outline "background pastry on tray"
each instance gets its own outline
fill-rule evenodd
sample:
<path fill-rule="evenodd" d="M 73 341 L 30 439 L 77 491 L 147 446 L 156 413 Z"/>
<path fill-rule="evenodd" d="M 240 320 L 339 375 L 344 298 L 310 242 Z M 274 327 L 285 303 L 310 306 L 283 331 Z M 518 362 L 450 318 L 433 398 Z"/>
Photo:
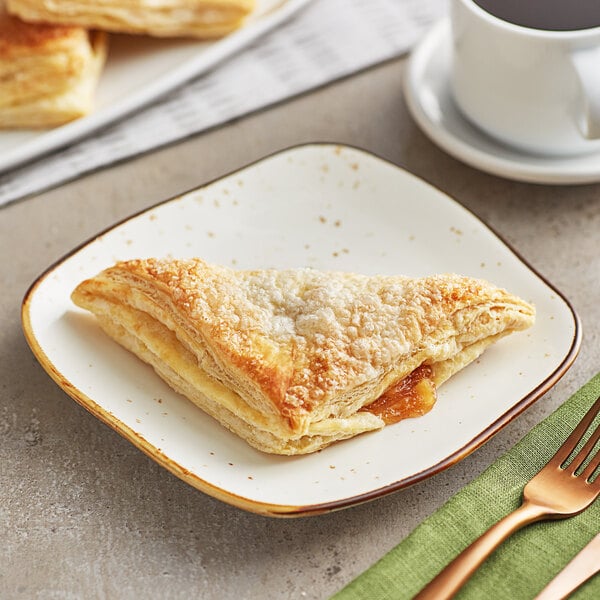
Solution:
<path fill-rule="evenodd" d="M 92 109 L 94 93 L 106 55 L 106 33 L 87 30 L 76 26 L 41 25 L 25 23 L 7 13 L 4 3 L 0 0 L 0 127 L 6 128 L 29 127 L 43 127 L 59 125 L 87 114 Z"/>
<path fill-rule="evenodd" d="M 255 0 L 102 0 L 58 0 L 54 3 L 43 0 L 8 0 L 9 11 L 27 21 L 78 25 L 85 27 L 113 32 L 134 33 L 165 37 L 181 36 L 208 39 L 220 37 L 240 27 L 244 19 L 254 8 Z"/>
<path fill-rule="evenodd" d="M 170 260 L 147 259 L 122 262 L 81 283 L 72 294 L 73 302 L 95 314 L 106 333 L 150 365 L 171 386 L 254 447 L 275 454 L 302 454 L 315 451 L 336 441 L 381 428 L 402 419 L 422 415 L 434 406 L 437 387 L 480 355 L 488 346 L 510 333 L 533 325 L 535 309 L 519 298 L 483 280 L 449 274 L 412 279 L 400 276 L 370 276 L 310 269 L 239 271 L 206 263 L 200 259 Z"/>

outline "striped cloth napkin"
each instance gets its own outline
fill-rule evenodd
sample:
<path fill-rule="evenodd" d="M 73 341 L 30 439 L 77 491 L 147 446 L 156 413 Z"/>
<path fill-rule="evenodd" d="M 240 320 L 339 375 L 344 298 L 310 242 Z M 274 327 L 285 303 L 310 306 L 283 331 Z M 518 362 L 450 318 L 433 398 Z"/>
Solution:
<path fill-rule="evenodd" d="M 433 22 L 447 13 L 447 0 L 320 0 L 312 2 L 293 19 L 283 24 L 207 74 L 192 81 L 132 115 L 62 150 L 0 175 L 0 206 L 50 188 L 89 172 L 177 141 L 316 88 L 406 52 L 418 41 Z M 15 147 L 2 140 L 16 134 L 0 131 L 0 151 L 10 152 Z M 107 71 L 113 59 L 109 53 Z M 39 139 L 35 143 L 40 148 L 43 142 Z"/>

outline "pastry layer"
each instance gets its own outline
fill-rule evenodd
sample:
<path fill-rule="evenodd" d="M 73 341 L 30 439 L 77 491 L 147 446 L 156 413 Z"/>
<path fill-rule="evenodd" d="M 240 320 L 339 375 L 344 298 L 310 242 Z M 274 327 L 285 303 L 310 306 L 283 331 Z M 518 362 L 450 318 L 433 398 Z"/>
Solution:
<path fill-rule="evenodd" d="M 85 0 L 7 0 L 10 12 L 29 22 L 63 23 L 114 32 L 141 33 L 162 37 L 185 36 L 204 38 L 215 38 L 220 37 L 240 27 L 244 19 L 254 8 L 255 0 L 103 0 L 96 1 Z"/>
<path fill-rule="evenodd" d="M 0 127 L 6 128 L 21 127 L 43 127 L 61 124 L 88 113 L 92 109 L 94 91 L 106 56 L 106 34 L 98 32 L 89 32 L 79 27 L 39 25 L 25 23 L 7 14 L 0 0 Z"/>
<path fill-rule="evenodd" d="M 433 385 L 438 385 L 479 356 L 490 344 L 513 331 L 529 327 L 535 318 L 532 306 L 484 281 L 451 275 L 413 279 L 402 277 L 369 277 L 346 273 L 325 273 L 308 269 L 280 271 L 235 271 L 196 260 L 152 260 L 123 262 L 80 284 L 73 294 L 75 303 L 95 313 L 108 334 L 152 366 L 172 386 L 255 447 L 268 452 L 294 454 L 314 451 L 332 442 L 385 426 L 384 418 L 368 411 L 371 403 L 423 365 L 427 365 Z"/>

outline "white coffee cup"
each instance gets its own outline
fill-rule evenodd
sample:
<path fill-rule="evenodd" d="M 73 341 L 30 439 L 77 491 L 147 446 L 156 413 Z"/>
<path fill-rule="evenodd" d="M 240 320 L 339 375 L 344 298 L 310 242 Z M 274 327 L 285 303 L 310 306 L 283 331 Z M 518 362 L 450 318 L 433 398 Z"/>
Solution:
<path fill-rule="evenodd" d="M 532 153 L 551 155 L 569 155 L 600 150 L 600 27 L 568 31 L 548 31 L 516 25 L 492 15 L 470 0 L 452 0 L 451 13 L 453 52 L 451 83 L 454 99 L 465 117 L 489 135 L 507 144 Z"/>

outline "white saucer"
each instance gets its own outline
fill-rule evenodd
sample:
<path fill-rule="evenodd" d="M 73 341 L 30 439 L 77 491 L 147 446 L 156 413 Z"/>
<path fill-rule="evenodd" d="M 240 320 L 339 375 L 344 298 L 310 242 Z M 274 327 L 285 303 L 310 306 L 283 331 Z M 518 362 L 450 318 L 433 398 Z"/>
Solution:
<path fill-rule="evenodd" d="M 515 180 L 546 184 L 580 184 L 600 181 L 600 152 L 574 156 L 550 157 L 532 155 L 504 145 L 488 136 L 469 123 L 458 110 L 450 93 L 449 70 L 452 52 L 450 22 L 446 19 L 434 26 L 414 50 L 410 57 L 404 83 L 404 93 L 410 112 L 419 126 L 430 139 L 449 154 L 471 166 L 493 174 Z"/>

